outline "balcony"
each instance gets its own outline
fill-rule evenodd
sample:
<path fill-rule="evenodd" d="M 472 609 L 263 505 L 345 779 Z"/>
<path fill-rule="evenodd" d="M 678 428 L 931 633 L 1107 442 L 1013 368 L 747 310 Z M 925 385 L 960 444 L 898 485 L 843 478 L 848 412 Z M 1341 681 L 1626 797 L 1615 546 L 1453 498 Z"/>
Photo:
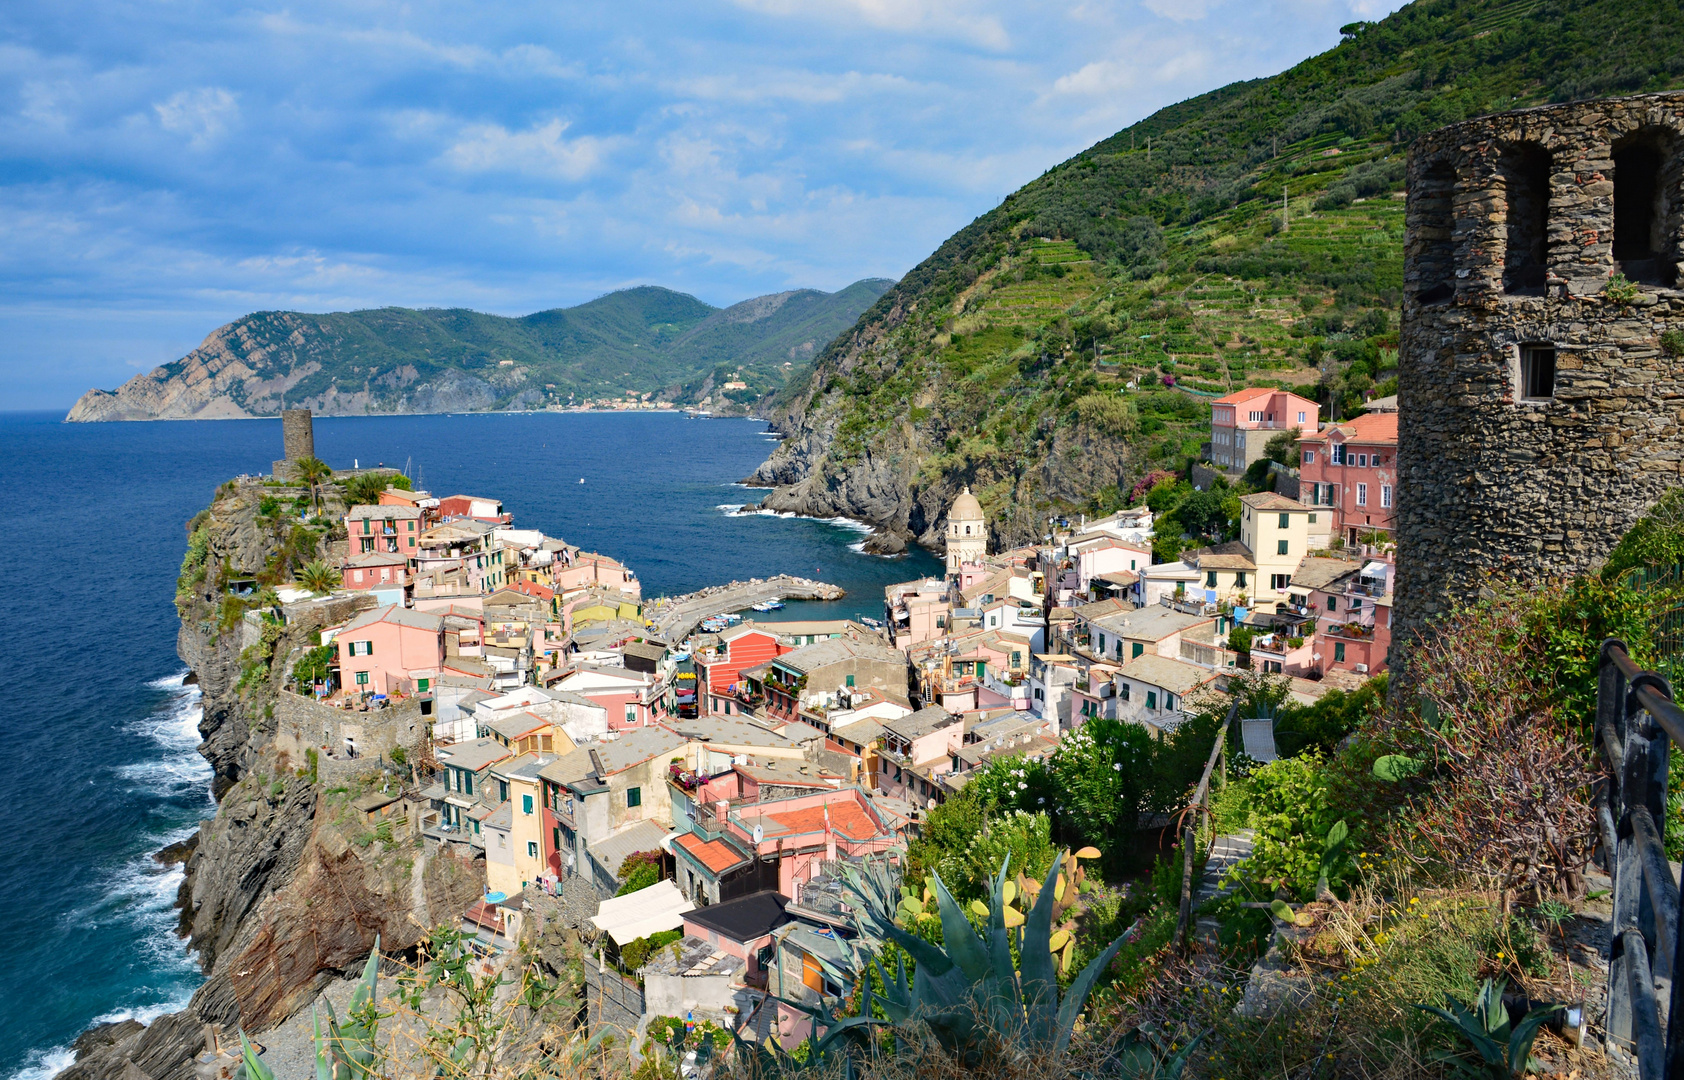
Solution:
<path fill-rule="evenodd" d="M 1321 633 L 1333 638 L 1356 641 L 1373 641 L 1376 633 L 1373 624 L 1351 622 L 1336 622 L 1324 624 L 1321 628 Z"/>

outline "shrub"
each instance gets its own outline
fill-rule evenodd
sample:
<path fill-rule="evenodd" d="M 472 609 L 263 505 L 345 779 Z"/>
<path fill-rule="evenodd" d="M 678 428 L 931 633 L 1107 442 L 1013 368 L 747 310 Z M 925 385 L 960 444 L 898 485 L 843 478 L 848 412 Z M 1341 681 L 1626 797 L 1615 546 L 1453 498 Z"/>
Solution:
<path fill-rule="evenodd" d="M 659 851 L 635 852 L 627 856 L 620 869 L 624 880 L 615 896 L 624 895 L 641 890 L 657 883 L 663 878 L 663 854 Z"/>
<path fill-rule="evenodd" d="M 621 951 L 622 966 L 628 971 L 635 972 L 647 963 L 652 955 L 661 948 L 678 941 L 684 936 L 681 930 L 671 930 L 658 932 L 647 937 L 639 938 L 627 944 Z"/>

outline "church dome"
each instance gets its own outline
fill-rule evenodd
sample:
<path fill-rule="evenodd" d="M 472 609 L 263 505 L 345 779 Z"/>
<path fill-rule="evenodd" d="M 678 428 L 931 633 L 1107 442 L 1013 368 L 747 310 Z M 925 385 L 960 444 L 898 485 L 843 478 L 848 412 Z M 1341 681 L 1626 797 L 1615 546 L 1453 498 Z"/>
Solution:
<path fill-rule="evenodd" d="M 985 520 L 979 501 L 971 493 L 967 485 L 955 499 L 950 508 L 948 520 L 979 521 Z"/>

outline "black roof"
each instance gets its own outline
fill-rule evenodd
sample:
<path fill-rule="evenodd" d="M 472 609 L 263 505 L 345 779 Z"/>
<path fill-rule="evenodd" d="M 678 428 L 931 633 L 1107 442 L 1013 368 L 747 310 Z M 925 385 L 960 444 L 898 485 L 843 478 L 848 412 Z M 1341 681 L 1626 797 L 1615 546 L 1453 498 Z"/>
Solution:
<path fill-rule="evenodd" d="M 684 914 L 685 920 L 714 931 L 734 941 L 745 942 L 762 937 L 791 920 L 785 912 L 787 899 L 775 891 L 768 890 L 751 894 L 738 899 L 695 909 Z"/>

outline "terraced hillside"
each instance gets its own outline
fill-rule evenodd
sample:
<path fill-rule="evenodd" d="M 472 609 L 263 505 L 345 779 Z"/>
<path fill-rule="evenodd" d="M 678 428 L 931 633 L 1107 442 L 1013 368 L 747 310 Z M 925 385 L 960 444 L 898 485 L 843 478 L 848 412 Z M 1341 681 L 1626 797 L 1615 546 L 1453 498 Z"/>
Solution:
<path fill-rule="evenodd" d="M 1143 471 L 1186 464 L 1206 437 L 1210 398 L 1245 385 L 1285 385 L 1320 398 L 1331 416 L 1343 417 L 1395 386 L 1397 311 L 1402 296 L 1403 164 L 1414 135 L 1471 116 L 1554 100 L 1668 89 L 1684 83 L 1684 25 L 1672 0 L 1419 0 L 1380 22 L 1351 24 L 1339 46 L 1273 78 L 1237 83 L 1165 109 L 1059 164 L 957 233 L 885 295 L 768 406 L 789 437 L 756 474 L 778 509 L 861 518 L 898 537 L 937 544 L 944 510 L 963 483 L 977 493 L 1003 543 L 1039 537 L 1049 515 L 1114 507 Z"/>

